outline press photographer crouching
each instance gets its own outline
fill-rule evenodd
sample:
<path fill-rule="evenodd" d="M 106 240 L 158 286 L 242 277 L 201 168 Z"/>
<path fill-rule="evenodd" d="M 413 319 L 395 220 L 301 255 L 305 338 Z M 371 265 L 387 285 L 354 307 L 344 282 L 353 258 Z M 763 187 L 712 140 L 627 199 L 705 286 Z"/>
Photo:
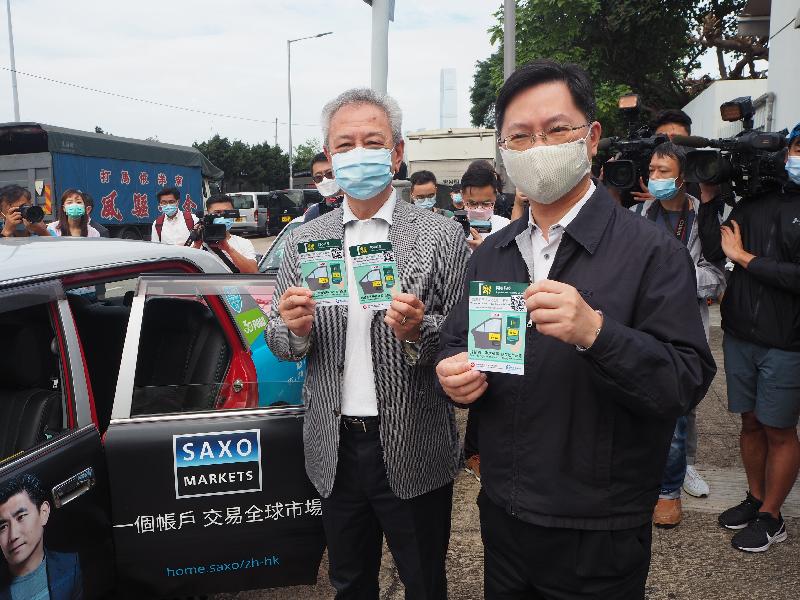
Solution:
<path fill-rule="evenodd" d="M 796 429 L 800 412 L 800 201 L 800 127 L 799 123 L 786 138 L 789 148 L 785 159 L 774 147 L 772 153 L 744 148 L 746 144 L 760 148 L 779 134 L 758 134 L 760 143 L 726 141 L 732 149 L 721 156 L 733 167 L 724 170 L 733 182 L 733 192 L 741 198 L 734 206 L 727 221 L 720 227 L 713 200 L 704 198 L 698 214 L 704 253 L 711 260 L 728 258 L 734 265 L 721 306 L 723 340 L 729 411 L 741 414 L 740 446 L 749 486 L 745 501 L 719 515 L 719 525 L 739 532 L 732 538 L 732 545 L 741 551 L 764 552 L 772 544 L 788 538 L 780 509 L 795 482 L 800 464 L 800 444 Z M 786 172 L 776 174 L 773 166 L 782 157 Z M 730 189 L 729 182 L 722 182 L 722 190 Z M 713 141 L 725 151 L 723 141 Z M 742 177 L 742 164 L 748 177 Z"/>
<path fill-rule="evenodd" d="M 4 238 L 19 237 L 26 237 L 33 235 L 46 236 L 48 233 L 44 221 L 44 212 L 41 207 L 33 205 L 30 191 L 18 185 L 8 185 L 0 188 L 0 217 L 3 223 L 0 233 L 0 237 Z"/>
<path fill-rule="evenodd" d="M 196 226 L 186 243 L 200 249 L 204 244 L 212 251 L 220 251 L 224 262 L 230 262 L 229 266 L 233 266 L 239 273 L 254 273 L 258 271 L 254 245 L 247 239 L 231 234 L 230 230 L 238 211 L 234 209 L 232 199 L 224 194 L 213 194 L 206 202 L 206 215 Z"/>

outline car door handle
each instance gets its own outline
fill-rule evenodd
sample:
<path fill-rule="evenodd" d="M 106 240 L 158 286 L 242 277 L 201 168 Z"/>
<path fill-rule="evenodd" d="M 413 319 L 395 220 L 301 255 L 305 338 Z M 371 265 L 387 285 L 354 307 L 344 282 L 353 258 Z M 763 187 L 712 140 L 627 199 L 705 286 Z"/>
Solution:
<path fill-rule="evenodd" d="M 56 508 L 60 508 L 88 491 L 94 487 L 96 483 L 95 474 L 92 467 L 88 467 L 52 488 L 52 494 Z"/>

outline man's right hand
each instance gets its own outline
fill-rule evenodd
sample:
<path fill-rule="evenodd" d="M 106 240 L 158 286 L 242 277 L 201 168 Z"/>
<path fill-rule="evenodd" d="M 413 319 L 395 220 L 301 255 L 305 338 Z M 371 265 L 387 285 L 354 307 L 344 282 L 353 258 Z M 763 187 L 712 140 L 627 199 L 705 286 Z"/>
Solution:
<path fill-rule="evenodd" d="M 436 373 L 444 391 L 454 402 L 461 404 L 471 404 L 481 397 L 488 387 L 487 376 L 483 373 L 475 369 L 473 364 L 469 362 L 468 353 L 464 352 L 440 361 L 436 367 Z"/>
<path fill-rule="evenodd" d="M 287 327 L 292 333 L 299 337 L 305 337 L 309 335 L 311 331 L 314 317 L 314 309 L 316 304 L 312 297 L 313 292 L 307 288 L 295 287 L 289 287 L 281 297 L 279 304 L 279 313 Z"/>
<path fill-rule="evenodd" d="M 2 232 L 2 236 L 7 237 L 14 237 L 18 225 L 23 224 L 23 219 L 18 207 L 14 207 L 4 214 L 5 217 Z"/>

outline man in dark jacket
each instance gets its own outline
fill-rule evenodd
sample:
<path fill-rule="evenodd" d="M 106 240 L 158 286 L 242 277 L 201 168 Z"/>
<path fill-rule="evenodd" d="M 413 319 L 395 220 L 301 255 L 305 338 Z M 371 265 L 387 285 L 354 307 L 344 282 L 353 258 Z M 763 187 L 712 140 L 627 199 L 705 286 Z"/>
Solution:
<path fill-rule="evenodd" d="M 732 545 L 741 551 L 761 552 L 787 537 L 780 510 L 797 477 L 800 460 L 800 444 L 796 429 L 800 412 L 800 227 L 800 127 L 799 123 L 790 134 L 786 168 L 788 180 L 784 188 L 738 201 L 724 226 L 719 227 L 714 202 L 705 197 L 698 214 L 704 253 L 711 260 L 728 258 L 735 264 L 721 306 L 729 411 L 741 414 L 740 447 L 750 489 L 744 501 L 719 515 L 719 525 L 739 531 L 732 539 Z"/>
<path fill-rule="evenodd" d="M 716 371 L 697 308 L 694 268 L 686 248 L 675 237 L 618 205 L 603 187 L 590 179 L 590 162 L 601 136 L 590 79 L 582 68 L 540 59 L 518 69 L 502 86 L 495 106 L 503 160 L 511 180 L 530 200 L 531 212 L 490 237 L 472 254 L 465 281 L 530 282 L 524 297 L 532 324 L 526 330 L 524 375 L 483 373 L 473 369 L 467 355 L 468 299 L 467 292 L 445 322 L 437 372 L 441 388 L 458 405 L 469 405 L 480 412 L 482 490 L 478 499 L 484 548 L 486 598 L 643 598 L 650 559 L 651 520 L 675 422 L 703 397 Z"/>

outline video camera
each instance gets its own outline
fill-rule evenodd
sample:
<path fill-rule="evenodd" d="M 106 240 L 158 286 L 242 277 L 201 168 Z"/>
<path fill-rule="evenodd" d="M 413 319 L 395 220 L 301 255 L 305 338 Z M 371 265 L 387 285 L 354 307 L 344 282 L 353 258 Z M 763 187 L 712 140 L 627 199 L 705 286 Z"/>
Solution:
<path fill-rule="evenodd" d="M 189 245 L 198 240 L 208 244 L 215 244 L 227 238 L 227 229 L 225 224 L 215 224 L 214 221 L 219 218 L 229 218 L 234 219 L 239 217 L 239 209 L 233 209 L 231 210 L 225 210 L 218 213 L 208 213 L 204 214 L 195 228 L 190 234 L 186 244 Z"/>
<path fill-rule="evenodd" d="M 648 126 L 640 124 L 640 116 L 641 106 L 639 96 L 635 94 L 629 94 L 619 98 L 618 106 L 628 124 L 629 133 L 626 138 L 614 137 L 601 139 L 598 146 L 598 151 L 608 151 L 620 155 L 616 158 L 605 162 L 603 166 L 604 181 L 607 185 L 627 191 L 637 186 L 641 177 L 646 182 L 649 176 L 649 165 L 654 149 L 659 145 L 670 140 L 667 136 L 662 134 L 654 135 Z"/>
<path fill-rule="evenodd" d="M 760 132 L 753 130 L 754 108 L 750 96 L 736 98 L 719 106 L 722 119 L 729 122 L 742 121 L 744 130 L 731 138 L 711 139 L 695 136 L 674 136 L 673 143 L 694 148 L 715 148 L 711 150 L 693 150 L 687 153 L 685 178 L 687 182 L 721 185 L 721 194 L 726 203 L 733 204 L 737 195 L 743 198 L 757 195 L 782 187 L 786 180 L 785 166 L 786 130 L 779 132 Z"/>

